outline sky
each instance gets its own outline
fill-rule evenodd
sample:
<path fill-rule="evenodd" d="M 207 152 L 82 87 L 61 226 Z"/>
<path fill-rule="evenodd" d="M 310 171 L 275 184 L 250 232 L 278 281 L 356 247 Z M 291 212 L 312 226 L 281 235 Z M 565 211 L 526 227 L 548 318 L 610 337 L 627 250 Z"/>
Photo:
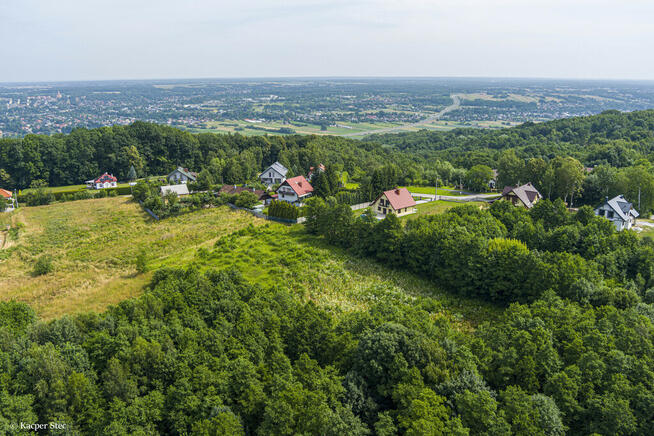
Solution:
<path fill-rule="evenodd" d="M 0 82 L 136 79 L 335 76 L 515 77 L 654 80 L 654 0 L 401 0 L 243 0 L 239 1 L 201 0 L 0 0 Z"/>

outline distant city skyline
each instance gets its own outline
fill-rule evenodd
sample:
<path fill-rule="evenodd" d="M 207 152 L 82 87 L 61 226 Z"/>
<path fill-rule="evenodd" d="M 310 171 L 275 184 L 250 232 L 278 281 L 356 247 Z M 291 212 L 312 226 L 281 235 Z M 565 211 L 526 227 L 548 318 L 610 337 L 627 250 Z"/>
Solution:
<path fill-rule="evenodd" d="M 185 2 L 166 0 L 114 0 L 82 1 L 10 0 L 0 3 L 0 64 L 0 83 L 105 80 L 164 80 L 206 78 L 400 77 L 536 78 L 558 79 L 654 80 L 654 61 L 649 54 L 654 37 L 650 22 L 654 15 L 654 3 L 644 0 L 617 1 L 613 0 L 497 0 L 492 2 L 477 0 L 333 0 L 252 0 L 248 3 L 201 0 Z"/>

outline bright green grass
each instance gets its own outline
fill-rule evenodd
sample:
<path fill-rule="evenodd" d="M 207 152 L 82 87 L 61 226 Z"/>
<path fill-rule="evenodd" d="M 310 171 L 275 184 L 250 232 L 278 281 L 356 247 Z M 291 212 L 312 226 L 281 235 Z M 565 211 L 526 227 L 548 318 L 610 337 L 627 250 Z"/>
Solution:
<path fill-rule="evenodd" d="M 435 187 L 415 186 L 403 186 L 403 188 L 407 188 L 411 193 L 428 194 L 434 195 Z M 469 195 L 453 189 L 455 187 L 444 186 L 446 187 L 438 187 L 438 195 L 455 196 L 460 196 Z"/>
<path fill-rule="evenodd" d="M 478 207 L 487 207 L 489 203 L 481 202 L 460 202 L 446 201 L 438 200 L 440 201 L 435 201 L 416 205 L 417 213 L 405 216 L 408 219 L 414 219 L 420 216 L 431 215 L 442 213 L 451 208 L 467 204 L 474 205 Z"/>
<path fill-rule="evenodd" d="M 407 304 L 418 296 L 435 298 L 442 307 L 442 315 L 465 320 L 473 326 L 483 320 L 491 319 L 501 311 L 495 306 L 449 293 L 437 286 L 435 282 L 404 271 L 391 269 L 367 258 L 360 258 L 325 244 L 320 238 L 307 234 L 301 226 L 285 226 L 275 223 L 270 223 L 255 229 L 245 229 L 220 239 L 215 248 L 208 256 L 198 254 L 194 263 L 201 269 L 222 269 L 236 268 L 249 280 L 265 287 L 274 286 L 287 287 L 302 298 L 337 311 L 346 311 L 366 309 L 376 302 L 387 301 L 393 304 Z"/>

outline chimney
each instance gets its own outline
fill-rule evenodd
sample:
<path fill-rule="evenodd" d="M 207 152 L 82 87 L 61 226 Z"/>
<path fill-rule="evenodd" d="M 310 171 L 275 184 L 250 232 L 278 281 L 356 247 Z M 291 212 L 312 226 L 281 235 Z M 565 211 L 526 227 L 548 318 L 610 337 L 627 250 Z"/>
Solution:
<path fill-rule="evenodd" d="M 605 198 L 605 199 L 607 203 L 609 199 L 607 195 Z"/>
<path fill-rule="evenodd" d="M 395 193 L 397 195 L 401 194 L 400 193 L 400 189 L 398 188 L 396 188 Z"/>

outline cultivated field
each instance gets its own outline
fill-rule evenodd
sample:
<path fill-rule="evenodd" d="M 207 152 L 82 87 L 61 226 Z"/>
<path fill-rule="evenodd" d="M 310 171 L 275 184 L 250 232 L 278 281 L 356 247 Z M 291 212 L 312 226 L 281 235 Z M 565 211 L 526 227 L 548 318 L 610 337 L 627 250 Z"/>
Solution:
<path fill-rule="evenodd" d="M 0 229 L 12 226 L 12 231 L 4 232 L 7 240 L 0 252 L 0 300 L 14 299 L 28 303 L 44 318 L 52 318 L 67 313 L 101 310 L 109 305 L 138 294 L 151 277 L 151 273 L 137 274 L 135 267 L 136 254 L 142 249 L 146 252 L 149 265 L 153 268 L 162 265 L 177 265 L 193 258 L 198 248 L 211 246 L 221 236 L 252 224 L 257 225 L 264 222 L 244 212 L 236 212 L 226 208 L 208 209 L 157 222 L 153 220 L 137 205 L 124 196 L 53 204 L 48 206 L 22 208 L 12 213 L 0 214 Z M 31 275 L 35 261 L 43 254 L 52 255 L 54 268 L 52 273 L 37 277 Z"/>

